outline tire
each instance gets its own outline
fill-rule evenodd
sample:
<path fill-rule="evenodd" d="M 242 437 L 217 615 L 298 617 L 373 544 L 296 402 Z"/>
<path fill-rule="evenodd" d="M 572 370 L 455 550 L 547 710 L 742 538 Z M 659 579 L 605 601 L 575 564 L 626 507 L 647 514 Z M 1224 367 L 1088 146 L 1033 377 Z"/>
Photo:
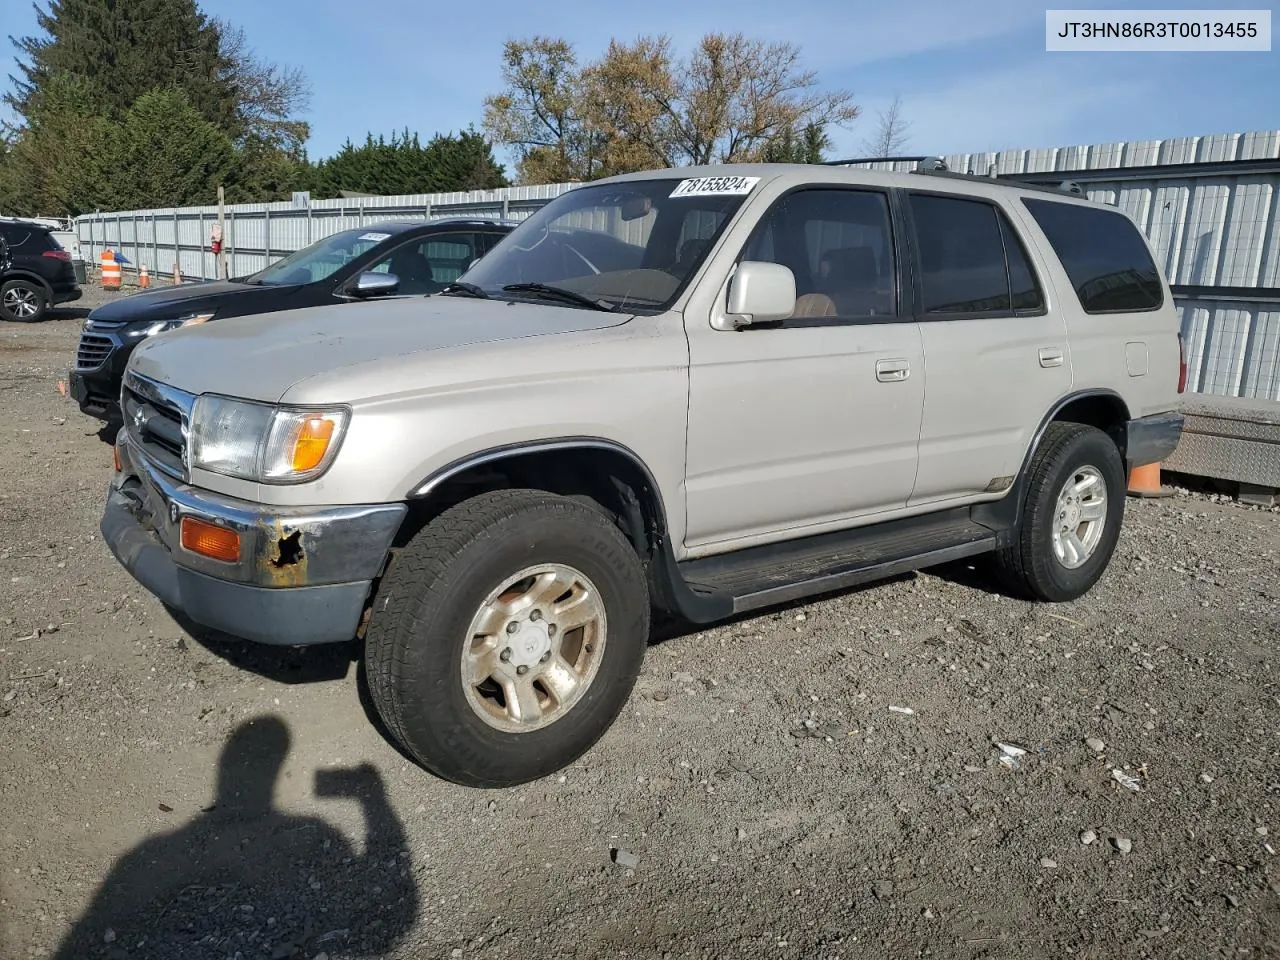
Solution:
<path fill-rule="evenodd" d="M 640 670 L 649 634 L 650 603 L 643 564 L 617 526 L 596 505 L 532 490 L 508 490 L 479 495 L 449 509 L 419 531 L 393 559 L 376 592 L 366 636 L 365 660 L 371 700 L 390 733 L 411 757 L 439 777 L 470 787 L 504 787 L 536 780 L 576 760 L 600 739 L 625 705 Z M 596 609 L 601 615 L 590 625 L 574 629 L 568 600 L 556 601 L 552 594 L 571 581 L 579 618 Z M 542 571 L 517 583 L 507 595 L 511 606 L 486 602 L 517 574 Z"/>
<path fill-rule="evenodd" d="M 24 279 L 16 279 L 3 284 L 0 288 L 0 317 L 10 322 L 37 322 L 43 318 L 49 306 L 49 299 L 45 291 L 38 283 Z"/>
<path fill-rule="evenodd" d="M 996 553 L 996 566 L 1001 577 L 1014 592 L 1040 601 L 1058 602 L 1074 600 L 1088 592 L 1104 573 L 1115 550 L 1123 517 L 1126 485 L 1123 463 L 1117 446 L 1105 433 L 1093 427 L 1072 423 L 1050 422 L 1030 464 L 1026 497 L 1011 543 Z M 1059 498 L 1069 481 L 1085 494 L 1070 513 L 1073 503 L 1061 504 Z M 1088 519 L 1098 514 L 1103 526 L 1095 531 Z M 1099 505 L 1098 493 L 1106 499 Z"/>

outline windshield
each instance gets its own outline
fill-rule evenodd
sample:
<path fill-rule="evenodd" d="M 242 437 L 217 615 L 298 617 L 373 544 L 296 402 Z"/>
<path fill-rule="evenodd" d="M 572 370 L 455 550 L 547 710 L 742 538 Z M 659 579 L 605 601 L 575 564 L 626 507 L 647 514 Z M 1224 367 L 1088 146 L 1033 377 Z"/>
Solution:
<path fill-rule="evenodd" d="M 508 299 L 546 299 L 548 290 L 511 289 L 514 285 L 541 284 L 584 298 L 577 304 L 567 295 L 557 301 L 568 306 L 590 307 L 592 301 L 607 308 L 657 313 L 674 301 L 758 179 L 753 177 L 686 178 L 652 179 L 577 187 L 536 211 L 461 278 L 490 296 Z"/>
<path fill-rule="evenodd" d="M 278 261 L 263 270 L 244 278 L 240 278 L 240 282 L 274 285 L 306 284 L 323 280 L 348 263 L 389 238 L 393 235 L 385 232 L 356 229 L 333 234 Z"/>

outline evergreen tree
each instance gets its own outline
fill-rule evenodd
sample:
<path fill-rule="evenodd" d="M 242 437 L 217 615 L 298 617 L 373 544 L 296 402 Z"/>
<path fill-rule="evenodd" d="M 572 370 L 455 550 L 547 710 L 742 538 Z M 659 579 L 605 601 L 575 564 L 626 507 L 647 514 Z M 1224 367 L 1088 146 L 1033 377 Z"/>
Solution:
<path fill-rule="evenodd" d="M 5 95 L 5 102 L 24 121 L 28 121 L 40 107 L 46 88 L 57 75 L 79 78 L 89 83 L 99 108 L 112 119 L 121 117 L 144 93 L 159 88 L 183 89 L 192 107 L 206 120 L 237 136 L 236 92 L 220 49 L 220 35 L 216 25 L 202 13 L 194 0 L 52 0 L 47 11 L 35 5 L 37 22 L 43 35 L 17 39 L 20 77 L 13 77 L 14 90 Z"/>
<path fill-rule="evenodd" d="M 152 90 L 141 96 L 125 116 L 124 123 L 113 131 L 113 143 L 108 155 L 113 165 L 114 197 L 119 209 L 136 209 L 214 203 L 217 185 L 232 181 L 237 171 L 238 159 L 230 138 L 214 124 L 203 117 L 181 89 Z"/>
<path fill-rule="evenodd" d="M 405 130 L 388 138 L 368 134 L 363 145 L 356 147 L 349 139 L 334 156 L 320 162 L 313 168 L 311 188 L 319 199 L 335 197 L 346 191 L 384 195 L 395 195 L 487 189 L 508 185 L 504 171 L 493 157 L 491 145 L 476 131 L 468 130 L 459 135 L 437 135 L 423 147 L 418 135 Z"/>

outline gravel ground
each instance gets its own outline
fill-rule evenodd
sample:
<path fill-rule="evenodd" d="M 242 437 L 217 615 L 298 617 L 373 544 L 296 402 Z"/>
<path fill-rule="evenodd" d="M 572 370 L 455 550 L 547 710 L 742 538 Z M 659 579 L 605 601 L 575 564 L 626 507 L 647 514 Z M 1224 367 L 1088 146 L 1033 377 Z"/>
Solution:
<path fill-rule="evenodd" d="M 1276 646 L 1280 636 L 1280 514 L 1192 493 L 1128 504 L 1125 531 L 1111 570 L 1091 595 L 1070 605 L 1033 605 L 999 596 L 981 571 L 957 565 L 654 643 L 629 708 L 599 746 L 561 775 L 511 791 L 473 791 L 438 781 L 403 760 L 368 719 L 352 648 L 292 652 L 197 644 L 118 566 L 95 534 L 112 457 L 96 426 L 53 389 L 74 350 L 82 309 L 34 326 L 0 324 L 0 759 L 0 958 L 509 957 L 518 950 L 577 957 L 1180 958 L 1280 956 L 1280 780 Z"/>

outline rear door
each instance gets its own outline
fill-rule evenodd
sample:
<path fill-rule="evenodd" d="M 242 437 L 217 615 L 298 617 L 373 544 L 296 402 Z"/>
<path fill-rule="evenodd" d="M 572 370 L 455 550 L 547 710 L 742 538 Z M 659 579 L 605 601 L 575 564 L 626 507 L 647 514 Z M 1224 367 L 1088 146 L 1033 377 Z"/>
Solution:
<path fill-rule="evenodd" d="M 969 195 L 908 190 L 904 206 L 911 226 L 916 317 L 924 345 L 927 385 L 920 433 L 919 468 L 910 501 L 912 506 L 963 500 L 1008 490 L 1043 416 L 1072 388 L 1072 368 L 1063 311 L 1048 309 L 1042 265 L 1032 254 L 1004 210 L 993 201 Z"/>
<path fill-rule="evenodd" d="M 1055 285 L 1062 289 L 1077 389 L 1104 388 L 1122 393 L 1134 417 L 1167 411 L 1176 404 L 1180 356 L 1177 335 L 1181 318 L 1167 293 L 1149 247 L 1134 222 L 1118 210 L 1075 202 L 1027 197 L 1022 201 L 1056 255 L 1049 263 L 1059 277 Z M 1189 344 L 1188 359 L 1196 365 L 1204 351 L 1204 343 Z"/>

